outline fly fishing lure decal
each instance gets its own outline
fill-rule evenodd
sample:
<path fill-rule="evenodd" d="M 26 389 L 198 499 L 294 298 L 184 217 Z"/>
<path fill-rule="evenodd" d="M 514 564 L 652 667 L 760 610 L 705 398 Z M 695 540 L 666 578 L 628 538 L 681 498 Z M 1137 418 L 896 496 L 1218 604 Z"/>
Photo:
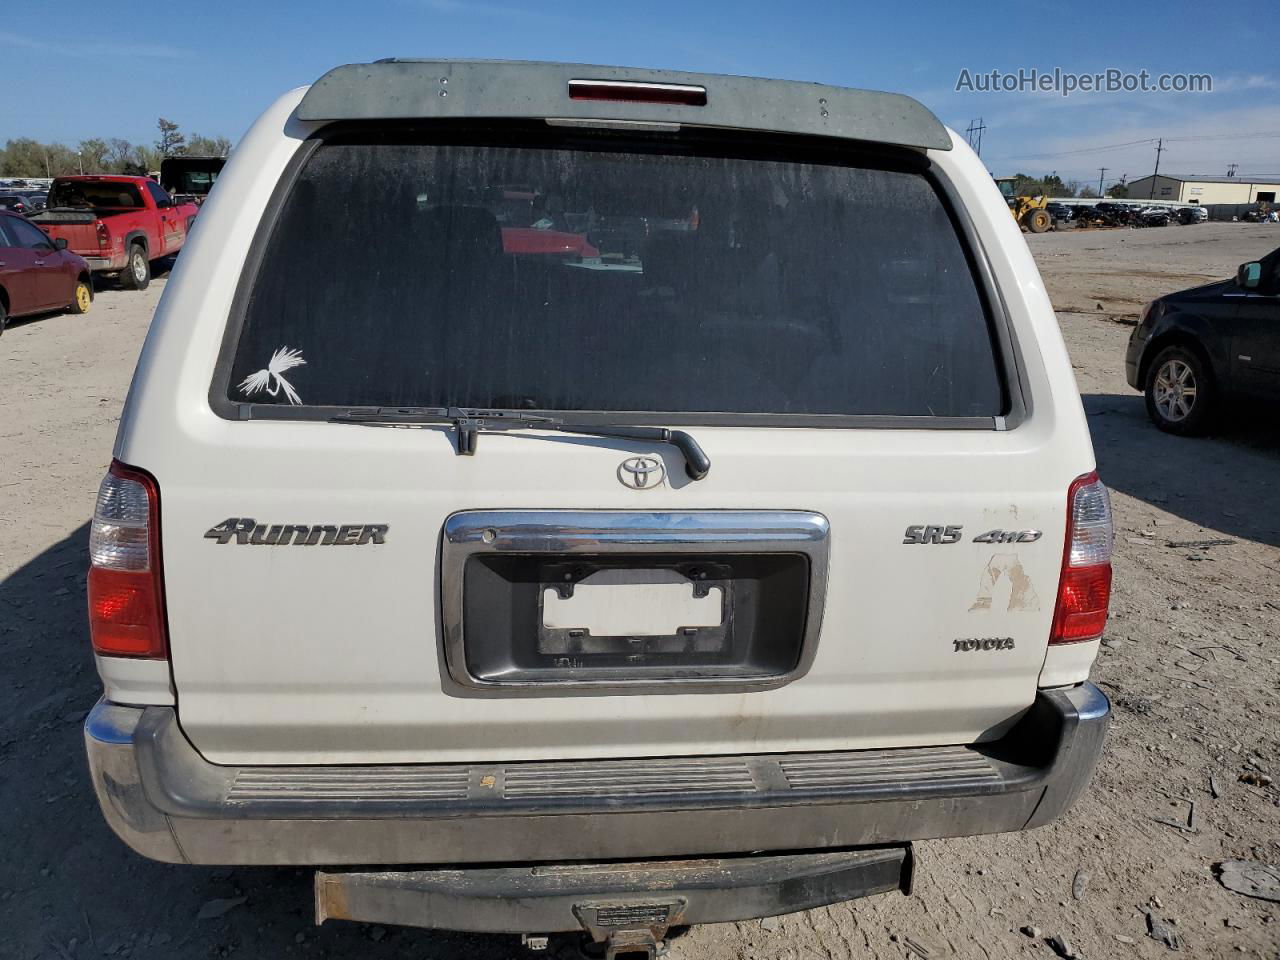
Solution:
<path fill-rule="evenodd" d="M 282 390 L 290 405 L 299 405 L 303 402 L 294 387 L 283 375 L 287 370 L 307 364 L 300 350 L 284 346 L 279 348 L 272 354 L 267 367 L 248 376 L 240 383 L 239 388 L 245 395 L 250 397 L 263 392 L 272 397 L 277 397 Z"/>

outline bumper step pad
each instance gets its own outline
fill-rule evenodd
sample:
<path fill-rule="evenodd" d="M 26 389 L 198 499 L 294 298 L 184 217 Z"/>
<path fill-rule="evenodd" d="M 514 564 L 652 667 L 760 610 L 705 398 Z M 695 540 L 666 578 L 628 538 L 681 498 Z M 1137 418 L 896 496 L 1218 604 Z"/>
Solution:
<path fill-rule="evenodd" d="M 696 799 L 702 801 L 755 799 L 774 803 L 812 799 L 828 793 L 880 788 L 894 793 L 931 788 L 974 790 L 999 787 L 1003 779 L 989 758 L 967 747 L 928 748 L 828 753 L 573 762 L 530 762 L 493 765 L 277 768 L 244 768 L 237 770 L 224 798 L 228 806 L 267 809 L 278 815 L 282 808 L 305 806 L 308 811 L 343 808 L 357 801 L 362 807 L 411 804 L 424 811 L 436 804 L 481 808 L 531 804 L 541 807 L 624 800 L 635 803 Z"/>

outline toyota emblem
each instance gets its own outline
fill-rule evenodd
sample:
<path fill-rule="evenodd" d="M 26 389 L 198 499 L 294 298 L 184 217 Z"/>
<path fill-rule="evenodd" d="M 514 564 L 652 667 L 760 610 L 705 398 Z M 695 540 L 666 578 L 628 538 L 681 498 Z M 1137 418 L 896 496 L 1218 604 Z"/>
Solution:
<path fill-rule="evenodd" d="M 618 478 L 626 486 L 638 490 L 649 489 L 661 486 L 666 476 L 665 465 L 660 458 L 652 456 L 638 456 L 628 458 L 621 463 L 618 469 Z"/>

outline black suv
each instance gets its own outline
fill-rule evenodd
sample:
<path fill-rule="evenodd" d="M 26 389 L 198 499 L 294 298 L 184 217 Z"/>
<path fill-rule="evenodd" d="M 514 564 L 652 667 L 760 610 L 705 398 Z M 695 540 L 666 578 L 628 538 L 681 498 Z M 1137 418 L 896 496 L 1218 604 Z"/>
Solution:
<path fill-rule="evenodd" d="M 1160 297 L 1149 304 L 1131 336 L 1126 353 L 1126 379 L 1131 386 L 1144 392 L 1149 415 L 1158 427 L 1174 434 L 1189 435 L 1207 433 L 1228 397 L 1244 397 L 1269 401 L 1280 400 L 1280 248 L 1261 259 L 1240 265 L 1236 277 Z"/>

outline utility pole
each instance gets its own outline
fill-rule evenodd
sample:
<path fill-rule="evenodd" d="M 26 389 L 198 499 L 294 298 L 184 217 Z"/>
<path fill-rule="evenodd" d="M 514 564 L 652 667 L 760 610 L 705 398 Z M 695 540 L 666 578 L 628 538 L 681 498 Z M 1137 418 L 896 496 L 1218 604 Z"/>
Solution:
<path fill-rule="evenodd" d="M 1158 175 L 1160 156 L 1163 150 L 1163 141 L 1160 137 L 1156 150 L 1156 157 L 1155 168 L 1153 173 L 1149 195 L 1149 199 L 1154 199 L 1154 192 Z"/>
<path fill-rule="evenodd" d="M 1098 195 L 1100 198 L 1104 196 L 1104 181 L 1105 173 L 1108 168 L 1104 167 L 1100 167 L 1100 174 Z"/>
<path fill-rule="evenodd" d="M 982 135 L 986 128 L 982 118 L 971 121 L 966 131 L 967 140 L 969 144 L 980 157 L 982 141 Z"/>

